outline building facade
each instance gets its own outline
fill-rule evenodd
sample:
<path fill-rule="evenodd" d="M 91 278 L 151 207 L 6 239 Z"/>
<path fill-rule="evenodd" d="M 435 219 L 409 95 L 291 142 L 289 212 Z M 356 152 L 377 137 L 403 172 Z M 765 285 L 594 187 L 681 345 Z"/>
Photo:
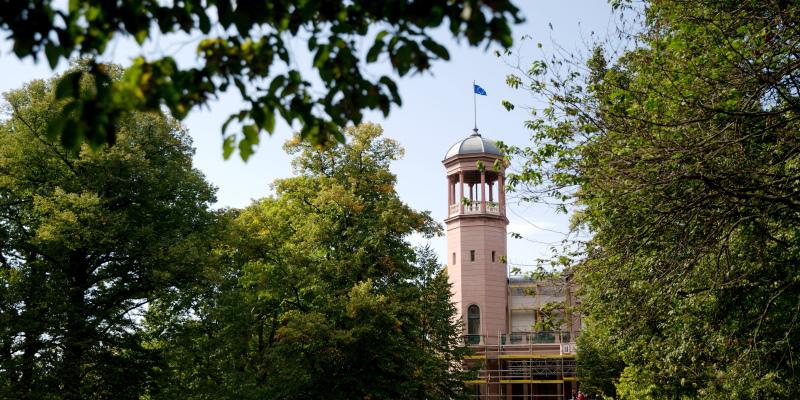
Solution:
<path fill-rule="evenodd" d="M 473 134 L 453 145 L 443 160 L 447 176 L 448 193 L 447 240 L 447 273 L 453 289 L 452 297 L 465 327 L 465 340 L 474 353 L 464 361 L 466 367 L 478 370 L 476 379 L 469 381 L 470 390 L 476 399 L 570 399 L 577 387 L 574 353 L 576 336 L 580 333 L 581 317 L 574 312 L 577 305 L 574 287 L 567 276 L 536 280 L 508 277 L 507 258 L 507 224 L 505 194 L 505 163 L 495 141 L 483 137 L 475 130 Z"/>

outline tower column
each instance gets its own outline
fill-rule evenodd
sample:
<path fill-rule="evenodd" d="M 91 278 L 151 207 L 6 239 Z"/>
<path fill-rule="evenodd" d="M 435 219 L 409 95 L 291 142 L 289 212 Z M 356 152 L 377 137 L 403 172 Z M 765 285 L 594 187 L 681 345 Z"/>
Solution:
<path fill-rule="evenodd" d="M 501 215 L 505 215 L 506 214 L 505 203 L 505 193 L 504 188 L 505 178 L 503 173 L 502 173 L 500 174 L 499 175 L 498 193 L 499 201 L 499 207 Z"/>
<path fill-rule="evenodd" d="M 481 212 L 485 212 L 486 210 L 486 197 L 485 182 L 486 184 L 485 175 L 485 171 L 482 170 L 481 173 L 481 209 L 480 207 Z"/>
<path fill-rule="evenodd" d="M 463 201 L 464 195 L 464 173 L 462 169 L 459 173 L 460 191 L 460 195 L 458 200 L 459 208 L 459 213 L 462 214 L 464 213 L 464 205 Z"/>
<path fill-rule="evenodd" d="M 450 216 L 451 212 L 451 207 L 453 195 L 452 194 L 453 188 L 451 178 L 450 176 L 447 176 L 448 193 L 447 194 L 447 215 Z"/>

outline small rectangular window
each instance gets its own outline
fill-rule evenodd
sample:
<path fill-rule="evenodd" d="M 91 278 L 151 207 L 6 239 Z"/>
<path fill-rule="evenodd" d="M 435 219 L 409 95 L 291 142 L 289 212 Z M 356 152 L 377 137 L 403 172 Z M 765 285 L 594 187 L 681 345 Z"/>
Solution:
<path fill-rule="evenodd" d="M 456 263 L 456 254 L 454 251 L 452 254 L 452 264 L 455 265 Z"/>
<path fill-rule="evenodd" d="M 475 261 L 475 250 L 470 250 L 470 261 L 473 262 Z"/>
<path fill-rule="evenodd" d="M 492 251 L 491 254 L 491 261 L 494 262 L 495 262 L 495 251 Z"/>

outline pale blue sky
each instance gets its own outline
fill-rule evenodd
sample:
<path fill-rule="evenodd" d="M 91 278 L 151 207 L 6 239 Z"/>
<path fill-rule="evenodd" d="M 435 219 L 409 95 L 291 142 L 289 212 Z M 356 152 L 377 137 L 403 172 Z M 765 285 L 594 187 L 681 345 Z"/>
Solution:
<path fill-rule="evenodd" d="M 473 122 L 472 85 L 473 79 L 487 91 L 488 96 L 478 98 L 478 125 L 483 136 L 518 145 L 528 144 L 529 133 L 523 126 L 527 112 L 520 108 L 508 113 L 499 103 L 505 98 L 519 105 L 535 106 L 537 99 L 505 87 L 505 76 L 512 71 L 491 49 L 473 48 L 448 40 L 444 43 L 450 50 L 452 60 L 435 64 L 431 73 L 403 78 L 398 83 L 404 106 L 392 110 L 387 119 L 378 113 L 369 113 L 366 119 L 381 124 L 386 135 L 399 141 L 406 150 L 405 158 L 391 167 L 398 177 L 397 190 L 404 201 L 419 210 L 429 210 L 438 221 L 445 219 L 447 194 L 442 158 L 452 144 L 470 134 Z M 291 134 L 290 127 L 279 123 L 276 134 L 271 137 L 262 137 L 262 145 L 246 164 L 236 156 L 226 161 L 222 159 L 220 128 L 226 117 L 241 107 L 238 95 L 226 93 L 204 110 L 194 110 L 183 122 L 190 131 L 197 149 L 195 164 L 218 189 L 218 207 L 241 207 L 270 193 L 270 181 L 291 175 L 290 161 L 280 146 Z M 614 29 L 615 23 L 609 4 L 605 0 L 518 1 L 528 22 L 513 28 L 515 40 L 527 34 L 533 39 L 519 52 L 523 65 L 550 53 L 554 42 L 568 50 L 584 51 L 591 40 L 590 33 L 595 32 L 604 38 Z M 509 204 L 509 230 L 522 234 L 526 239 L 509 239 L 508 260 L 511 265 L 531 264 L 535 258 L 549 256 L 548 243 L 557 243 L 564 237 L 550 230 L 567 232 L 569 219 L 546 206 L 525 204 Z M 194 38 L 180 37 L 171 36 L 148 42 L 141 50 L 129 40 L 120 40 L 110 47 L 109 59 L 124 65 L 136 55 L 174 54 L 181 63 L 191 64 L 194 59 Z M 43 59 L 37 64 L 30 59 L 18 60 L 10 51 L 10 44 L 4 40 L 0 45 L 0 92 L 20 87 L 27 80 L 50 77 L 53 73 Z M 444 260 L 446 243 L 443 237 L 429 241 Z M 535 42 L 542 42 L 542 49 L 535 48 Z M 67 66 L 62 62 L 56 70 L 62 70 Z M 373 66 L 378 72 L 386 66 Z M 412 238 L 416 243 L 423 243 L 422 239 Z"/>

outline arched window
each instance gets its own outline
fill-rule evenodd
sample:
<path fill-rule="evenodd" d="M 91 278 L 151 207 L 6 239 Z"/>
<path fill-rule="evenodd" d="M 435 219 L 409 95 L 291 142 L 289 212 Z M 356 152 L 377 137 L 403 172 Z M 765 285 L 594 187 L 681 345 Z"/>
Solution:
<path fill-rule="evenodd" d="M 468 327 L 468 335 L 480 335 L 480 311 L 478 306 L 473 304 L 468 307 L 467 317 Z"/>

